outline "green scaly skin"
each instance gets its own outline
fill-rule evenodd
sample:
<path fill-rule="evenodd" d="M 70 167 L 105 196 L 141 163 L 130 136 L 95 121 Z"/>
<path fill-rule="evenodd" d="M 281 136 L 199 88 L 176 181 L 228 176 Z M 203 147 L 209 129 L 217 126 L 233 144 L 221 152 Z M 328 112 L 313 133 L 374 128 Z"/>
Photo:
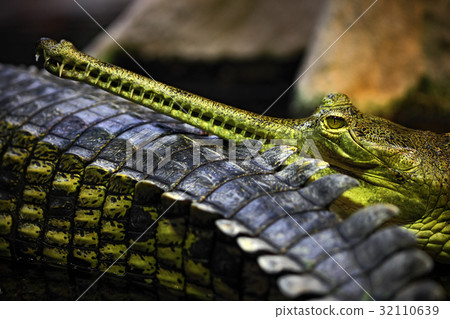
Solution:
<path fill-rule="evenodd" d="M 344 216 L 362 206 L 383 202 L 397 205 L 402 210 L 396 221 L 417 234 L 419 244 L 438 261 L 450 263 L 450 217 L 449 184 L 450 133 L 444 134 L 409 129 L 382 118 L 360 112 L 352 104 L 348 97 L 342 94 L 332 94 L 325 98 L 314 114 L 305 119 L 283 119 L 263 116 L 216 102 L 158 82 L 113 65 L 100 61 L 77 50 L 69 41 L 58 42 L 43 37 L 37 47 L 37 56 L 43 55 L 45 68 L 51 73 L 60 77 L 81 81 L 93 85 L 226 139 L 241 141 L 248 138 L 261 140 L 267 148 L 283 140 L 290 144 L 294 143 L 300 150 L 310 149 L 332 165 L 330 170 L 350 175 L 360 180 L 360 186 L 347 191 L 336 203 L 336 210 Z"/>

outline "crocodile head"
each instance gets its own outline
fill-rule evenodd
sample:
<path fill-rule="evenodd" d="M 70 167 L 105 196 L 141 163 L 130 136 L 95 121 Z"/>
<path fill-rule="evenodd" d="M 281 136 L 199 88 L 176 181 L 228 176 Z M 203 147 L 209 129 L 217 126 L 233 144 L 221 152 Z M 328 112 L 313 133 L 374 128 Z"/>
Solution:
<path fill-rule="evenodd" d="M 347 204 L 354 207 L 383 202 L 392 203 L 398 206 L 401 212 L 398 218 L 401 223 L 413 226 L 423 222 L 429 215 L 442 213 L 449 210 L 449 172 L 448 168 L 450 134 L 439 134 L 407 128 L 380 117 L 362 113 L 354 107 L 345 94 L 331 94 L 324 98 L 315 113 L 306 119 L 298 119 L 295 126 L 300 141 L 312 140 L 317 148 L 321 157 L 328 162 L 335 170 L 356 177 L 362 185 L 346 193 L 339 204 L 348 212 Z"/>

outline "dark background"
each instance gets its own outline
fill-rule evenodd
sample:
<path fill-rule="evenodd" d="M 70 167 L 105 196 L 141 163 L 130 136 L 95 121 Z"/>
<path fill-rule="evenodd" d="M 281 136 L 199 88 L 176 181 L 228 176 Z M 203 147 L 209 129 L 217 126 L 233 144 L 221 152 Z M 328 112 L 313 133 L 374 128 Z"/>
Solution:
<path fill-rule="evenodd" d="M 285 58 L 261 58 L 249 60 L 241 60 L 225 59 L 207 62 L 170 59 L 149 60 L 132 53 L 134 57 L 153 78 L 159 81 L 203 96 L 227 104 L 260 113 L 265 111 L 294 80 L 303 55 L 301 51 L 297 56 Z M 36 65 L 34 54 L 35 45 L 41 37 L 48 37 L 56 40 L 65 39 L 71 41 L 81 50 L 99 33 L 104 31 L 73 1 L 49 0 L 32 1 L 28 0 L 17 0 L 12 2 L 3 1 L 0 5 L 0 36 L 1 40 L 0 63 Z M 120 0 L 92 0 L 79 2 L 105 29 L 132 1 Z M 292 90 L 280 99 L 267 115 L 289 118 L 288 107 L 292 94 Z M 133 71 L 144 75 L 142 70 L 124 53 L 117 56 L 114 63 Z"/>

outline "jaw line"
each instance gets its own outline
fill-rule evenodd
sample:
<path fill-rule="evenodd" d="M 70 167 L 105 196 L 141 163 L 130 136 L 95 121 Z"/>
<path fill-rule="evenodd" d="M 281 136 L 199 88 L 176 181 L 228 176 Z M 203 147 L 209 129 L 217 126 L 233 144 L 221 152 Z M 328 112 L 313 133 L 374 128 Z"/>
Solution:
<path fill-rule="evenodd" d="M 355 168 L 355 170 L 362 171 L 379 166 L 380 165 L 369 163 L 359 163 L 351 160 L 351 156 L 347 153 L 343 152 L 348 158 L 342 157 L 339 153 L 337 158 L 330 157 L 332 163 L 329 163 L 332 165 L 346 171 L 352 171 L 348 168 Z M 354 143 L 362 150 L 373 156 L 378 160 L 380 159 L 375 156 L 370 152 L 360 145 L 355 139 L 352 133 L 349 133 Z M 335 149 L 339 148 L 337 144 L 329 139 L 325 138 L 326 142 L 333 145 Z M 343 163 L 346 165 L 339 165 L 333 164 L 336 163 Z"/>
<path fill-rule="evenodd" d="M 385 165 L 386 165 L 384 161 L 378 156 L 373 153 L 373 152 L 369 150 L 365 147 L 359 143 L 357 141 L 356 137 L 353 132 L 354 131 L 350 130 L 350 135 L 354 142 L 362 149 L 371 155 L 375 158 L 381 163 Z M 391 168 L 388 166 L 387 166 L 387 167 Z"/>
<path fill-rule="evenodd" d="M 350 131 L 350 135 L 353 141 L 362 151 L 366 152 L 375 158 L 380 164 L 365 163 L 351 162 L 347 159 L 339 156 L 336 158 L 331 157 L 324 160 L 330 163 L 330 167 L 342 173 L 356 178 L 369 184 L 374 186 L 379 187 L 387 188 L 395 192 L 395 187 L 396 183 L 382 175 L 372 173 L 367 171 L 381 166 L 385 163 L 381 159 L 374 154 L 358 143 L 352 131 Z M 325 138 L 326 143 L 332 144 L 336 148 L 338 148 L 337 144 L 329 139 Z M 389 183 L 377 183 L 373 180 L 384 181 Z M 395 184 L 390 187 L 385 184 Z M 347 153 L 344 154 L 350 157 Z M 328 146 L 327 149 L 331 149 Z"/>

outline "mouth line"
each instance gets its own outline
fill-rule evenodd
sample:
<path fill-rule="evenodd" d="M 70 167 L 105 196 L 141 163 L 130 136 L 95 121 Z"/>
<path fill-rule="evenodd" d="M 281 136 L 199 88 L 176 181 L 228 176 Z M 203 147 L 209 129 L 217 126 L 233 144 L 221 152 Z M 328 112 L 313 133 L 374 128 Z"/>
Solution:
<path fill-rule="evenodd" d="M 384 164 L 384 161 L 377 156 L 372 152 L 365 147 L 359 143 L 358 142 L 355 135 L 354 134 L 350 129 L 349 131 L 350 135 L 354 143 L 363 150 L 369 154 L 378 161 L 383 164 Z M 371 168 L 375 168 L 376 167 L 381 165 L 374 164 L 373 163 Z"/>
<path fill-rule="evenodd" d="M 392 165 L 387 164 L 386 161 L 381 158 L 365 147 L 359 143 L 357 142 L 356 137 L 352 131 L 350 131 L 350 135 L 355 144 L 356 144 L 362 149 L 368 153 L 381 163 L 381 165 L 374 165 L 374 167 L 383 165 L 389 169 L 393 169 L 394 168 L 390 166 Z M 400 170 L 405 173 L 410 173 L 416 169 L 417 165 L 416 166 L 410 167 L 411 168 L 404 170 Z"/>
<path fill-rule="evenodd" d="M 338 156 L 330 156 L 330 160 L 334 163 L 330 163 L 334 166 L 339 167 L 343 170 L 350 171 L 353 167 L 354 172 L 355 168 L 359 171 L 363 171 L 374 168 L 378 167 L 379 165 L 373 163 L 363 162 L 358 162 L 353 160 L 349 154 L 345 153 L 346 157 L 344 157 L 338 154 Z M 358 143 L 356 141 L 352 133 L 349 133 L 354 143 L 364 151 L 370 154 L 379 160 L 378 158 L 368 151 Z M 330 143 L 337 148 L 340 147 L 332 141 L 327 139 L 327 142 Z M 335 153 L 337 152 L 332 152 Z"/>

